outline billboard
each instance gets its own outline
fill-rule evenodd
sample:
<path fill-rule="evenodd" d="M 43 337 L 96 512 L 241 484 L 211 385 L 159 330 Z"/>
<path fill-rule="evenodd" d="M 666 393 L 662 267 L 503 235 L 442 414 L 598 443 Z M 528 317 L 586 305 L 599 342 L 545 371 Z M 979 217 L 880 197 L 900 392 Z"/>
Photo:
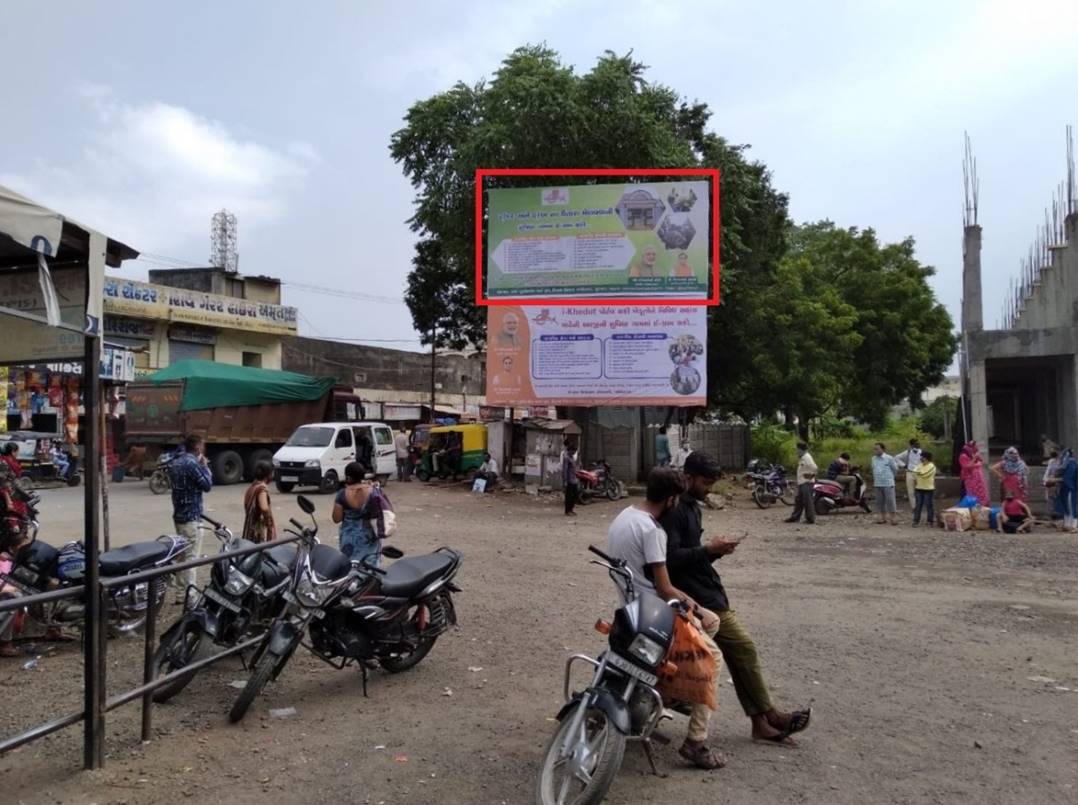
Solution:
<path fill-rule="evenodd" d="M 489 189 L 485 259 L 486 300 L 569 300 L 592 298 L 617 301 L 645 300 L 650 303 L 668 300 L 718 301 L 709 228 L 717 223 L 713 218 L 711 186 L 696 173 L 673 181 L 608 183 L 584 185 L 548 184 L 527 188 Z"/>
<path fill-rule="evenodd" d="M 643 405 L 705 406 L 707 383 L 706 371 L 707 357 L 706 308 L 698 305 L 644 305 L 608 306 L 583 304 L 570 306 L 488 306 L 486 403 L 491 406 L 562 405 L 570 406 Z"/>

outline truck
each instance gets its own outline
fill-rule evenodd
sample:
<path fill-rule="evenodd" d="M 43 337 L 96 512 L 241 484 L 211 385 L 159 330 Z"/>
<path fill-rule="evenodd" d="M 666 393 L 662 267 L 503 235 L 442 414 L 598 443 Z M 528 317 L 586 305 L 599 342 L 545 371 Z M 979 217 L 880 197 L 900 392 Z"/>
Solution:
<path fill-rule="evenodd" d="M 216 485 L 234 484 L 252 477 L 254 469 L 261 461 L 269 462 L 299 426 L 317 421 L 358 422 L 364 419 L 362 400 L 350 388 L 338 386 L 335 379 L 198 360 L 184 360 L 127 386 L 125 409 L 125 440 L 129 446 L 146 446 L 148 459 L 179 443 L 189 434 L 201 435 Z"/>

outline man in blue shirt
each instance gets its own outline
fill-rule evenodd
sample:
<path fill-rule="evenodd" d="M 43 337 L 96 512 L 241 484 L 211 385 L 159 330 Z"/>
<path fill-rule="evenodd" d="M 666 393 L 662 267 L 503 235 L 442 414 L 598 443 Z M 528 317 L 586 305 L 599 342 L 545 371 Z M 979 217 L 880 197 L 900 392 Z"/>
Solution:
<path fill-rule="evenodd" d="M 897 525 L 895 489 L 895 479 L 899 469 L 895 458 L 886 452 L 885 444 L 876 441 L 873 448 L 872 466 L 873 480 L 873 486 L 875 490 L 878 524 L 886 523 L 888 516 L 892 525 Z"/>
<path fill-rule="evenodd" d="M 192 559 L 201 555 L 201 535 L 200 525 L 203 512 L 203 493 L 212 490 L 212 476 L 203 451 L 203 439 L 193 434 L 186 437 L 183 447 L 184 451 L 173 459 L 168 469 L 172 489 L 173 517 L 177 533 L 187 539 L 193 547 Z M 191 569 L 186 572 L 186 585 L 196 585 L 196 569 Z M 178 590 L 178 603 L 182 603 L 186 587 Z"/>

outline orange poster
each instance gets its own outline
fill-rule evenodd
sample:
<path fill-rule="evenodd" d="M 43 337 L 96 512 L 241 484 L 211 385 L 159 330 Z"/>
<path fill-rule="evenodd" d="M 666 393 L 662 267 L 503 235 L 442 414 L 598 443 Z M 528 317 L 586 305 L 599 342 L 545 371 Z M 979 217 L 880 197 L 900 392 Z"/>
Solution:
<path fill-rule="evenodd" d="M 645 305 L 585 306 L 492 306 L 488 308 L 486 401 L 488 405 L 563 405 L 586 406 L 657 405 L 706 406 L 706 309 L 699 306 L 656 306 Z"/>

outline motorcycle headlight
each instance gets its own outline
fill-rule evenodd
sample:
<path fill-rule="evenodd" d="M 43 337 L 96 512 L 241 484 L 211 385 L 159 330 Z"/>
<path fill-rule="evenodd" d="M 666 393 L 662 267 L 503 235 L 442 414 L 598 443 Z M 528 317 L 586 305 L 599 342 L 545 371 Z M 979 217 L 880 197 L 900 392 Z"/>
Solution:
<path fill-rule="evenodd" d="M 329 588 L 317 588 L 309 577 L 305 574 L 300 580 L 296 587 L 296 595 L 303 604 L 310 607 L 317 607 L 321 605 L 330 592 Z"/>
<path fill-rule="evenodd" d="M 643 635 L 637 635 L 630 645 L 628 650 L 631 655 L 653 667 L 658 665 L 664 655 L 665 651 L 663 647 L 649 638 Z"/>
<path fill-rule="evenodd" d="M 309 468 L 316 468 L 320 467 L 320 460 L 309 460 L 305 462 L 304 467 Z"/>
<path fill-rule="evenodd" d="M 253 585 L 254 580 L 241 572 L 234 566 L 229 568 L 228 580 L 224 588 L 225 592 L 233 596 L 239 596 L 245 593 Z"/>

